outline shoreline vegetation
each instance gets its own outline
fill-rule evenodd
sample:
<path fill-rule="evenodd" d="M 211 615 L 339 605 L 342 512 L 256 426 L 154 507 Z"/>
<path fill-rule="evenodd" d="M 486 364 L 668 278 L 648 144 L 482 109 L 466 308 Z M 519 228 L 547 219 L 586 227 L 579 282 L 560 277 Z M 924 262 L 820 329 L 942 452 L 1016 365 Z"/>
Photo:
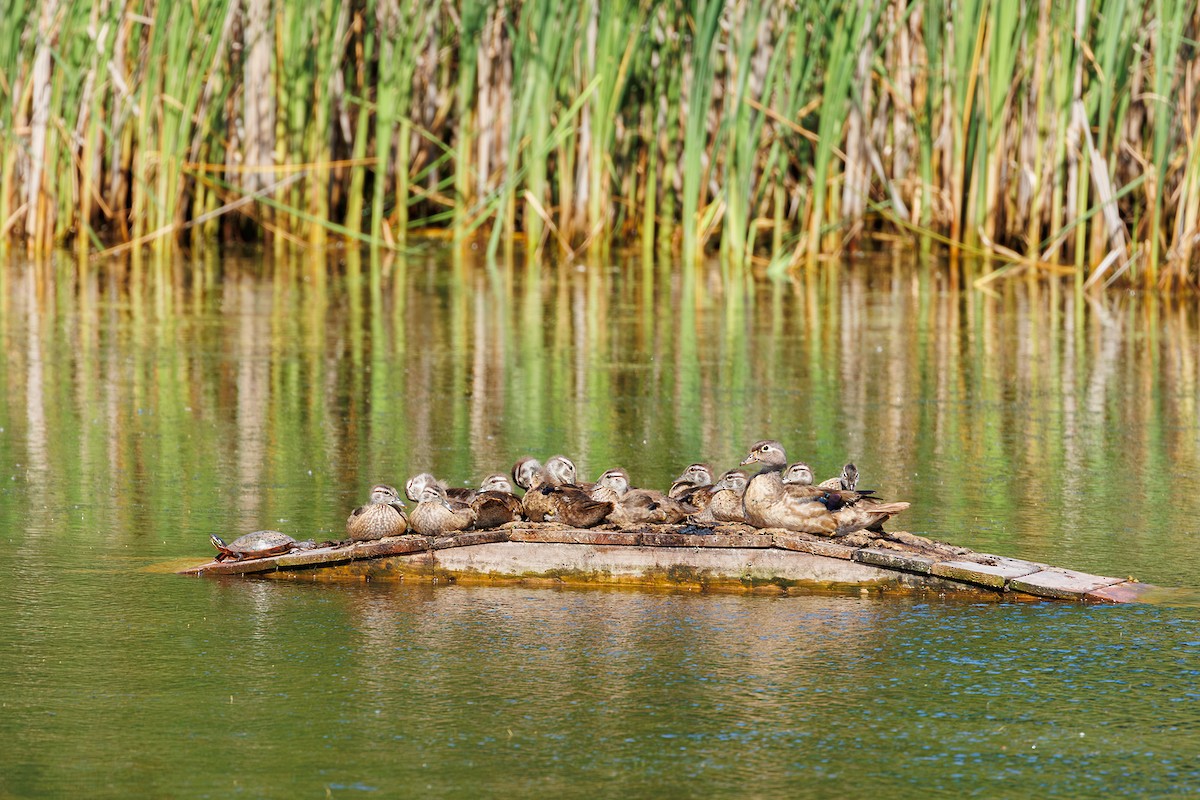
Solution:
<path fill-rule="evenodd" d="M 1190 0 L 1045 0 L 1038 4 L 991 0 L 795 0 L 791 2 L 464 0 L 432 4 L 410 0 L 193 0 L 184 4 L 155 0 L 7 0 L 0 20 L 0 242 L 21 243 L 35 256 L 72 243 L 80 257 L 266 239 L 279 251 L 294 242 L 319 247 L 339 239 L 404 250 L 413 236 L 433 231 L 483 241 L 491 254 L 522 239 L 529 257 L 603 258 L 611 246 L 677 253 L 685 273 L 704 256 L 718 254 L 729 273 L 780 275 L 877 240 L 908 240 L 949 253 L 994 258 L 987 280 L 1015 274 L 1065 276 L 1081 287 L 1194 285 L 1200 278 L 1200 9 Z"/>

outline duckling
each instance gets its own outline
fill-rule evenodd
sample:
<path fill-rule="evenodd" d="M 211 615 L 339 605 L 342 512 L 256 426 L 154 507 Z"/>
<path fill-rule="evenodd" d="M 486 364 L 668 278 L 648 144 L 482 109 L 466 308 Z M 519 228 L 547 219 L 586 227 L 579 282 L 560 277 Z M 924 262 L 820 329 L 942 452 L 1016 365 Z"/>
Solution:
<path fill-rule="evenodd" d="M 672 484 L 667 494 L 672 498 L 681 499 L 682 495 L 695 488 L 711 486 L 714 482 L 712 469 L 710 465 L 698 461 L 688 466 Z"/>
<path fill-rule="evenodd" d="M 852 463 L 847 463 L 843 466 L 841 474 L 833 478 L 823 481 L 818 485 L 822 488 L 840 490 L 855 490 L 858 482 L 859 476 L 856 466 Z M 785 475 L 784 481 L 786 484 L 787 480 Z"/>
<path fill-rule="evenodd" d="M 426 472 L 412 477 L 406 482 L 405 492 L 408 499 L 414 502 L 419 502 L 419 498 L 424 487 L 430 484 L 435 484 L 441 487 L 451 500 L 468 504 L 474 499 L 475 491 L 465 487 L 450 487 L 446 481 L 438 479 L 430 473 Z"/>
<path fill-rule="evenodd" d="M 480 529 L 495 528 L 521 518 L 522 502 L 513 492 L 513 488 L 507 477 L 502 474 L 493 474 L 485 478 L 471 505 L 475 515 L 475 528 Z"/>
<path fill-rule="evenodd" d="M 372 487 L 368 504 L 355 509 L 347 519 L 347 531 L 351 541 L 372 541 L 391 536 L 399 536 L 408 529 L 408 520 L 405 514 L 405 506 L 399 497 L 396 489 L 388 485 L 378 484 Z"/>
<path fill-rule="evenodd" d="M 793 484 L 803 486 L 811 486 L 815 480 L 811 469 L 808 464 L 801 462 L 795 462 L 788 467 L 784 472 L 781 479 L 783 484 Z"/>
<path fill-rule="evenodd" d="M 610 522 L 621 525 L 632 525 L 648 523 L 673 524 L 681 522 L 690 514 L 695 513 L 698 509 L 655 490 L 631 489 L 628 474 L 622 469 L 612 469 L 604 472 L 593 491 L 593 498 L 598 497 L 597 491 L 605 490 L 618 498 L 608 516 Z"/>
<path fill-rule="evenodd" d="M 588 493 L 596 484 L 578 481 L 576 465 L 567 457 L 557 454 L 546 461 L 545 469 L 553 475 L 560 485 L 574 485 Z"/>
<path fill-rule="evenodd" d="M 693 520 L 700 523 L 725 522 L 746 523 L 742 501 L 743 495 L 749 476 L 745 470 L 733 469 L 723 474 L 711 488 L 713 492 L 707 506 L 692 516 Z"/>
<path fill-rule="evenodd" d="M 781 475 L 787 461 L 782 445 L 775 440 L 762 440 L 754 445 L 742 464 L 761 463 L 762 469 L 748 482 L 743 498 L 743 506 L 747 522 L 758 527 L 775 527 L 821 535 L 837 535 L 867 528 L 877 529 L 889 516 L 909 508 L 908 502 L 881 503 L 854 491 L 824 489 L 817 486 L 783 483 Z"/>
<path fill-rule="evenodd" d="M 571 482 L 576 474 L 574 464 L 564 457 L 557 456 L 550 459 L 530 478 L 531 482 L 521 502 L 524 515 L 531 521 L 554 521 L 581 528 L 590 527 L 600 524 L 612 509 L 612 503 L 593 500 L 585 490 Z M 514 475 L 519 471 L 514 464 Z M 528 464 L 522 468 L 528 471 Z"/>
<path fill-rule="evenodd" d="M 512 467 L 512 478 L 515 485 L 526 491 L 530 489 L 534 479 L 541 470 L 542 466 L 540 462 L 531 456 L 524 456 L 517 460 Z"/>
<path fill-rule="evenodd" d="M 474 511 L 469 506 L 449 500 L 443 488 L 435 483 L 425 486 L 421 493 L 420 500 L 411 515 L 411 526 L 417 533 L 427 536 L 440 536 L 460 532 L 470 527 L 475 519 Z"/>

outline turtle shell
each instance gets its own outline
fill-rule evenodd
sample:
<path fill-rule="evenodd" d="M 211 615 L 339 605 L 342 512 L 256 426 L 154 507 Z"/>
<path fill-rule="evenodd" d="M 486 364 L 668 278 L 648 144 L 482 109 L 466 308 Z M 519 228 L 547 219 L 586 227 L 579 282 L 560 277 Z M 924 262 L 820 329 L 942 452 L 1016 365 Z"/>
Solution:
<path fill-rule="evenodd" d="M 230 557 L 238 559 L 267 557 L 286 553 L 297 547 L 297 541 L 292 537 L 279 531 L 269 530 L 260 530 L 241 536 L 227 544 L 215 535 L 211 537 L 212 544 L 219 550 L 218 561 L 223 557 Z"/>

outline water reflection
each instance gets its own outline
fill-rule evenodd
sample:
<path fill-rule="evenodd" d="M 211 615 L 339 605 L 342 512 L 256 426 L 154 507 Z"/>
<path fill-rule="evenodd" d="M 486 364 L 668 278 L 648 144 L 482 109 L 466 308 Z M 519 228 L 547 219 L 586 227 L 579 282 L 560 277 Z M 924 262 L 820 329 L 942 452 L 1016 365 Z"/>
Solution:
<path fill-rule="evenodd" d="M 632 262 L 601 269 L 489 267 L 462 255 L 383 260 L 350 252 L 333 268 L 310 254 L 264 268 L 259 255 L 129 272 L 111 265 L 79 271 L 72 265 L 9 263 L 0 273 L 4 286 L 0 339 L 5 351 L 0 447 L 20 497 L 0 510 L 10 520 L 22 503 L 29 511 L 26 547 L 38 552 L 37 533 L 55 526 L 55 515 L 31 499 L 62 493 L 82 507 L 82 534 L 140 542 L 150 553 L 201 554 L 209 531 L 279 527 L 309 536 L 335 531 L 370 483 L 428 469 L 465 484 L 508 465 L 521 453 L 569 452 L 588 477 L 619 463 L 645 484 L 664 486 L 684 463 L 703 455 L 724 469 L 739 460 L 747 443 L 769 433 L 830 476 L 846 458 L 856 460 L 868 484 L 915 504 L 904 525 L 977 547 L 1168 583 L 1197 583 L 1192 568 L 1159 555 L 1190 540 L 1200 508 L 1197 314 L 1189 301 L 1121 295 L 1092 298 L 1036 281 L 993 285 L 994 292 L 950 291 L 941 274 L 897 255 L 888 263 L 827 268 L 787 284 L 723 283 L 718 269 L 687 287 L 664 265 L 649 271 Z"/>

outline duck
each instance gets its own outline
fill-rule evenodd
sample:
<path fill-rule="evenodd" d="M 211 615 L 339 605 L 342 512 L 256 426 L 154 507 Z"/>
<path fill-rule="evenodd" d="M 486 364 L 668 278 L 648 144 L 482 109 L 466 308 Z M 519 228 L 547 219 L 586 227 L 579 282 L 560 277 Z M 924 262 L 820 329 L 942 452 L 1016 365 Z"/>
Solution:
<path fill-rule="evenodd" d="M 708 463 L 697 462 L 690 465 L 675 479 L 667 493 L 670 497 L 678 499 L 689 491 L 698 487 L 707 487 L 712 485 L 714 481 L 712 468 Z"/>
<path fill-rule="evenodd" d="M 609 521 L 619 525 L 636 525 L 649 523 L 662 524 L 678 524 L 699 509 L 660 492 L 653 490 L 631 488 L 628 474 L 624 469 L 616 468 L 603 473 L 592 493 L 593 499 L 603 498 L 614 505 L 608 517 Z"/>
<path fill-rule="evenodd" d="M 422 489 L 418 502 L 411 515 L 411 527 L 418 533 L 425 536 L 439 536 L 461 532 L 472 526 L 475 520 L 475 514 L 470 506 L 450 500 L 442 487 L 436 483 L 428 484 Z"/>
<path fill-rule="evenodd" d="M 523 456 L 514 463 L 511 472 L 513 484 L 527 492 L 531 487 L 533 481 L 542 468 L 541 463 L 535 458 L 531 456 Z"/>
<path fill-rule="evenodd" d="M 748 481 L 743 497 L 743 507 L 747 523 L 762 528 L 780 528 L 819 535 L 834 536 L 869 528 L 876 531 L 891 516 L 908 508 L 910 504 L 906 502 L 882 503 L 856 491 L 827 489 L 817 486 L 784 483 L 781 475 L 788 462 L 783 446 L 777 440 L 761 440 L 753 445 L 742 465 L 761 464 L 761 470 Z"/>
<path fill-rule="evenodd" d="M 554 455 L 546 461 L 545 468 L 553 475 L 560 485 L 570 485 L 578 487 L 589 493 L 595 484 L 591 483 L 578 481 L 576 466 L 572 460 L 562 455 Z"/>
<path fill-rule="evenodd" d="M 847 463 L 843 466 L 842 471 L 839 475 L 824 481 L 818 484 L 820 487 L 829 489 L 854 491 L 856 489 L 859 477 L 857 467 L 852 463 Z"/>
<path fill-rule="evenodd" d="M 512 485 L 505 475 L 497 473 L 488 476 L 482 481 L 479 489 L 470 505 L 475 514 L 475 529 L 495 528 L 522 518 L 522 501 L 514 494 Z"/>
<path fill-rule="evenodd" d="M 813 472 L 807 463 L 803 462 L 795 462 L 787 467 L 783 473 L 781 479 L 782 483 L 806 486 L 811 486 L 814 482 Z"/>
<path fill-rule="evenodd" d="M 410 478 L 405 485 L 405 492 L 408 499 L 414 502 L 418 502 L 422 491 L 428 484 L 436 484 L 442 488 L 450 500 L 470 504 L 475 497 L 475 490 L 465 487 L 450 487 L 446 481 L 437 479 L 432 473 L 424 472 Z"/>
<path fill-rule="evenodd" d="M 531 521 L 554 521 L 578 528 L 589 528 L 601 524 L 612 510 L 612 502 L 594 500 L 584 489 L 572 482 L 575 476 L 575 466 L 569 459 L 555 455 L 530 476 L 530 464 L 519 461 L 514 466 L 514 475 L 521 474 L 518 483 L 528 479 L 529 485 L 521 501 L 523 514 Z"/>
<path fill-rule="evenodd" d="M 405 506 L 394 487 L 384 484 L 377 484 L 372 487 L 367 505 L 356 508 L 347 519 L 347 532 L 351 540 L 356 542 L 373 541 L 392 536 L 398 536 L 406 532 L 409 526 L 409 521 L 405 512 Z"/>
<path fill-rule="evenodd" d="M 743 494 L 750 475 L 743 469 L 732 469 L 723 474 L 711 488 L 712 494 L 706 507 L 697 514 L 692 515 L 692 520 L 699 523 L 729 522 L 746 523 L 743 505 Z"/>

